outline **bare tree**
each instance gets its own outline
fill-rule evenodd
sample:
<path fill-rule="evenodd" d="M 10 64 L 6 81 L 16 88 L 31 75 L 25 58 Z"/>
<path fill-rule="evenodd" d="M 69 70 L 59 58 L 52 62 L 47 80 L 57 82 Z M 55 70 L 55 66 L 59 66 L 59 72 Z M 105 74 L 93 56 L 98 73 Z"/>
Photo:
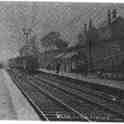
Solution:
<path fill-rule="evenodd" d="M 4 20 L 5 20 L 5 24 L 9 31 L 13 33 L 11 33 L 11 38 L 17 41 L 18 41 L 19 47 L 21 43 L 21 46 L 25 44 L 26 46 L 26 44 L 35 45 L 33 44 L 35 43 L 31 44 L 30 40 L 32 36 L 36 35 L 34 30 L 37 25 L 40 24 L 41 20 L 40 16 L 38 14 L 39 9 L 40 9 L 38 4 L 34 2 L 26 4 L 20 3 L 15 3 L 11 5 L 8 7 L 6 7 L 6 16 Z"/>

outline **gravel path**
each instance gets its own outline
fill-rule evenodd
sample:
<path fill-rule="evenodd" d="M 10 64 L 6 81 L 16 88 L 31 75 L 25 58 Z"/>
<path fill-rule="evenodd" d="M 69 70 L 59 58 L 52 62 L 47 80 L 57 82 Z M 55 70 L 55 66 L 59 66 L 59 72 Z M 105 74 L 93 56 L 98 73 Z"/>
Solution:
<path fill-rule="evenodd" d="M 12 81 L 10 77 L 6 71 L 4 70 L 0 70 L 0 119 L 7 120 L 39 120 L 39 117 L 38 116 L 32 107 L 27 100 L 22 94 L 20 91 L 15 85 Z"/>
<path fill-rule="evenodd" d="M 11 99 L 9 91 L 6 85 L 5 86 L 5 81 L 2 71 L 0 71 L 0 119 L 2 120 L 6 120 L 17 119 L 17 115 L 12 102 L 12 99 Z"/>

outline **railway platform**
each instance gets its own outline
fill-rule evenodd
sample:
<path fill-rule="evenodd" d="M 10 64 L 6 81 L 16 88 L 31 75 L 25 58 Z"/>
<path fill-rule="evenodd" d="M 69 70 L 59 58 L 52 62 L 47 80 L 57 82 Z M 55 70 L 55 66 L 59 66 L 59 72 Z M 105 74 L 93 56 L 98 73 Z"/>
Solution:
<path fill-rule="evenodd" d="M 5 70 L 1 69 L 0 72 L 0 120 L 39 120 L 39 118 L 35 111 L 34 111 L 32 107 L 27 100 L 22 94 L 20 91 L 15 85 L 8 74 Z"/>
<path fill-rule="evenodd" d="M 111 80 L 107 79 L 101 79 L 96 76 L 97 75 L 92 75 L 92 74 L 87 76 L 87 77 L 84 76 L 80 74 L 72 73 L 65 73 L 61 72 L 60 71 L 59 76 L 63 76 L 68 77 L 74 79 L 85 81 L 89 83 L 97 84 L 110 87 L 119 89 L 124 90 L 124 81 Z M 54 71 L 43 69 L 42 68 L 39 70 L 47 73 L 51 73 L 57 75 L 59 75 Z"/>

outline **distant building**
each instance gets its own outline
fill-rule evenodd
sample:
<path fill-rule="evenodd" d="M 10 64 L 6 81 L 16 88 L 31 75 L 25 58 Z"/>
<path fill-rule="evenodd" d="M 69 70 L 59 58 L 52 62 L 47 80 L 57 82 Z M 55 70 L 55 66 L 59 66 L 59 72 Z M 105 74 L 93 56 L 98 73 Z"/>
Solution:
<path fill-rule="evenodd" d="M 117 10 L 115 9 L 111 10 L 108 10 L 107 16 L 108 16 L 107 22 L 106 25 L 102 25 L 102 26 L 96 29 L 97 28 L 92 28 L 86 33 L 90 33 L 90 36 L 89 34 L 87 35 L 92 41 L 92 57 L 94 64 L 96 61 L 97 60 L 103 60 L 103 61 L 100 62 L 103 63 L 106 61 L 108 61 L 107 63 L 111 65 L 113 63 L 110 61 L 114 61 L 114 64 L 120 64 L 124 58 L 123 56 L 118 56 L 113 58 L 109 57 L 108 60 L 105 60 L 104 59 L 105 57 L 112 56 L 116 54 L 118 54 L 124 52 L 124 18 L 118 15 Z M 97 37 L 93 39 L 91 34 L 94 34 L 94 31 Z M 99 65 L 98 62 L 97 65 Z M 110 60 L 113 59 L 115 60 Z"/>
<path fill-rule="evenodd" d="M 124 60 L 124 53 L 123 55 L 124 49 L 124 41 L 123 43 L 124 37 L 124 18 L 118 15 L 117 10 L 115 9 L 111 10 L 108 10 L 106 24 L 103 25 L 98 28 L 96 28 L 93 24 L 92 19 L 89 19 L 89 24 L 85 24 L 84 27 L 84 34 L 81 36 L 79 37 L 81 38 L 85 36 L 86 43 L 82 45 L 83 44 L 79 44 L 76 46 L 71 47 L 63 49 L 47 51 L 41 54 L 40 57 L 41 66 L 45 68 L 47 67 L 54 70 L 56 69 L 56 65 L 58 61 L 59 62 L 61 63 L 60 71 L 65 72 L 71 72 L 74 70 L 78 70 L 78 69 L 83 72 L 85 68 L 83 67 L 87 65 L 89 58 L 89 51 L 89 46 L 90 44 L 91 46 L 91 53 L 93 65 L 96 67 L 94 68 L 104 68 L 105 66 L 108 67 L 113 68 L 113 64 L 116 65 L 120 65 Z M 92 42 L 89 44 L 89 39 Z"/>
<path fill-rule="evenodd" d="M 41 67 L 46 68 L 48 67 L 49 69 L 49 67 L 53 70 L 57 69 L 56 68 L 57 63 L 58 63 L 62 64 L 60 66 L 60 71 L 63 72 L 72 72 L 72 70 L 76 70 L 78 67 L 77 65 L 81 64 L 79 65 L 83 64 L 86 58 L 85 51 L 84 53 L 85 49 L 84 46 L 74 46 L 72 47 L 66 48 L 63 50 L 57 49 L 59 50 L 53 50 L 42 53 L 40 58 L 41 66 Z"/>

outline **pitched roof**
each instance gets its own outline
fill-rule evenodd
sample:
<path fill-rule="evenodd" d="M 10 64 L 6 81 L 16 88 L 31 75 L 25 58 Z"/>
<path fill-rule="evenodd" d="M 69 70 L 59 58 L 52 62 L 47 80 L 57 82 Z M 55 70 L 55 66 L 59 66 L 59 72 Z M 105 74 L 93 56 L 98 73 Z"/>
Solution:
<path fill-rule="evenodd" d="M 112 20 L 111 24 L 108 25 L 108 23 L 106 26 L 98 28 L 97 31 L 99 35 L 99 36 L 98 40 L 105 41 L 111 40 L 110 41 L 116 40 L 120 40 L 124 39 L 124 18 L 120 16 L 119 15 L 116 19 Z"/>
<path fill-rule="evenodd" d="M 112 22 L 110 26 L 112 33 L 112 38 L 111 36 L 112 40 L 114 39 L 115 40 L 120 40 L 124 39 L 124 18 L 120 16 L 118 18 Z"/>

